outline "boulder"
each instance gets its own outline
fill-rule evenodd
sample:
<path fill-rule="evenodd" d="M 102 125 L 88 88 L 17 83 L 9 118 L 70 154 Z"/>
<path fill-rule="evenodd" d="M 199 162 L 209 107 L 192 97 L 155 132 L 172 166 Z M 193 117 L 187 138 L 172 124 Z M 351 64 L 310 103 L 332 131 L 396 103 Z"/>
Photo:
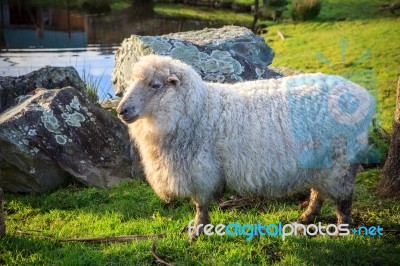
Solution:
<path fill-rule="evenodd" d="M 130 176 L 131 165 L 129 137 L 125 125 L 109 112 L 91 102 L 83 93 L 71 87 L 61 89 L 47 90 L 41 90 L 13 108 L 1 114 L 0 119 L 0 185 L 5 191 L 20 192 L 46 192 L 61 186 L 69 182 L 72 177 L 86 185 L 100 187 L 109 187 Z"/>
<path fill-rule="evenodd" d="M 251 80 L 278 77 L 282 75 L 266 67 L 272 62 L 274 55 L 273 50 L 267 45 L 261 37 L 255 35 L 247 28 L 235 26 L 224 26 L 226 27 L 215 29 L 205 29 L 198 31 L 194 31 L 175 33 L 159 36 L 143 36 L 133 35 L 123 41 L 121 46 L 116 53 L 116 62 L 112 74 L 112 81 L 116 95 L 121 96 L 128 86 L 131 81 L 131 72 L 133 64 L 137 61 L 139 57 L 150 54 L 167 55 L 180 60 L 192 66 L 201 76 L 205 80 L 215 82 L 228 83 L 232 83 L 245 80 Z"/>
<path fill-rule="evenodd" d="M 3 209 L 3 199 L 4 199 L 2 190 L 0 187 L 0 238 L 4 236 L 5 236 L 5 230 L 6 226 L 5 223 L 5 219 Z"/>
<path fill-rule="evenodd" d="M 78 72 L 72 67 L 52 67 L 48 66 L 22 76 L 14 77 L 7 76 L 5 77 L 0 77 L 0 113 L 24 100 L 28 94 L 38 88 L 55 89 L 59 89 L 64 87 L 71 86 L 82 92 L 84 91 L 85 85 L 79 76 Z"/>

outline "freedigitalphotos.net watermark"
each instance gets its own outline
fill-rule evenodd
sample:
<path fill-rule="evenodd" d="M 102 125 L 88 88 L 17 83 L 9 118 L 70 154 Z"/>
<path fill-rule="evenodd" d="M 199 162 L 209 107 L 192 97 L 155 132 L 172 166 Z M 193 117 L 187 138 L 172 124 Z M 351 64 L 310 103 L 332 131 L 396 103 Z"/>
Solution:
<path fill-rule="evenodd" d="M 351 234 L 357 235 L 374 236 L 383 236 L 383 229 L 380 225 L 372 226 L 361 226 L 357 228 L 350 229 L 348 224 L 342 224 L 338 225 L 334 224 L 322 225 L 320 221 L 318 224 L 311 224 L 305 225 L 297 222 L 288 224 L 283 224 L 282 222 L 272 223 L 265 225 L 260 222 L 253 224 L 242 224 L 237 222 L 231 223 L 227 225 L 219 224 L 215 226 L 212 224 L 203 224 L 195 225 L 195 220 L 191 220 L 188 225 L 188 233 L 190 237 L 193 234 L 199 235 L 202 229 L 204 234 L 208 236 L 217 235 L 222 236 L 226 235 L 231 236 L 242 236 L 246 237 L 246 240 L 250 240 L 257 236 L 264 237 L 281 237 L 284 241 L 287 237 L 296 236 L 313 236 L 317 235 L 326 236 L 347 236 Z"/>
<path fill-rule="evenodd" d="M 350 83 L 344 84 L 344 80 L 334 76 L 326 76 L 324 81 L 319 76 L 307 75 L 297 75 L 289 77 L 286 83 L 288 94 L 288 104 L 291 122 L 291 132 L 294 140 L 303 144 L 304 148 L 298 158 L 299 166 L 303 168 L 331 168 L 334 163 L 335 141 L 340 140 L 345 141 L 347 145 L 347 158 L 349 163 L 379 163 L 382 157 L 378 149 L 366 141 L 364 129 L 368 128 L 371 120 L 375 132 L 379 129 L 377 125 L 379 120 L 379 115 L 376 101 L 378 93 L 377 88 L 376 74 L 373 69 L 361 67 L 372 54 L 370 49 L 365 50 L 353 59 L 347 59 L 348 40 L 344 38 L 339 40 L 340 58 L 339 63 L 335 63 L 321 52 L 317 53 L 316 59 L 331 68 L 333 72 L 365 88 L 369 93 L 358 89 Z M 319 129 L 328 127 L 337 129 L 335 131 L 325 132 Z M 307 114 L 307 119 L 299 119 L 298 114 Z M 354 53 L 349 54 L 353 57 Z"/>

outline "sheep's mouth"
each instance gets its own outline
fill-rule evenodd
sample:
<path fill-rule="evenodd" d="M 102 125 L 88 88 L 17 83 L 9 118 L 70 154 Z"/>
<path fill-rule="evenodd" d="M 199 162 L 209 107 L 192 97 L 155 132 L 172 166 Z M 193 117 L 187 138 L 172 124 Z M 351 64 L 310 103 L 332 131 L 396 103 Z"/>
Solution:
<path fill-rule="evenodd" d="M 129 124 L 135 122 L 139 117 L 139 115 L 137 114 L 135 115 L 119 115 L 119 117 L 124 123 Z"/>

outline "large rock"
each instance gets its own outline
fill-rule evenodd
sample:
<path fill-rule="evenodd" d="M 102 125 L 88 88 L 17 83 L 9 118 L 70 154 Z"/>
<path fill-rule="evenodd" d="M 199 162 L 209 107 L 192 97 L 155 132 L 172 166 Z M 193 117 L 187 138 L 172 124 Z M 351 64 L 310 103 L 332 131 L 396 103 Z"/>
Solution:
<path fill-rule="evenodd" d="M 59 89 L 64 87 L 71 86 L 82 92 L 84 91 L 85 85 L 77 72 L 73 67 L 52 67 L 48 66 L 28 74 L 16 77 L 0 77 L 0 113 L 16 104 L 17 104 L 23 100 L 27 94 L 38 88 L 55 89 Z"/>
<path fill-rule="evenodd" d="M 116 62 L 112 74 L 112 81 L 114 85 L 114 90 L 117 95 L 121 96 L 131 81 L 131 73 L 132 67 L 139 57 L 150 54 L 167 55 L 180 60 L 194 67 L 204 80 L 216 82 L 222 82 L 233 83 L 238 81 L 268 78 L 281 76 L 266 67 L 271 63 L 274 56 L 273 50 L 266 44 L 262 38 L 255 35 L 249 30 L 243 27 L 231 26 L 227 26 L 217 29 L 206 29 L 199 31 L 193 31 L 176 33 L 160 36 L 143 36 L 133 35 L 129 38 L 125 39 L 116 54 Z"/>
<path fill-rule="evenodd" d="M 125 126 L 113 115 L 100 107 L 95 106 L 84 94 L 71 87 L 61 89 L 51 90 L 41 90 L 13 108 L 6 111 L 0 117 L 0 187 L 7 191 L 18 192 L 45 192 L 63 185 L 72 177 L 87 185 L 99 187 L 108 187 L 130 176 L 131 166 L 129 137 Z"/>

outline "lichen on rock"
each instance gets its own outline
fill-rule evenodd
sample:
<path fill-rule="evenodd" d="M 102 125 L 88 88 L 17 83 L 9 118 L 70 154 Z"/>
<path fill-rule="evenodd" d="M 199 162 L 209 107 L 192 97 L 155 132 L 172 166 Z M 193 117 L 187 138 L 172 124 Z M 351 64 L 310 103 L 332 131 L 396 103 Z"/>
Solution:
<path fill-rule="evenodd" d="M 86 120 L 85 116 L 78 112 L 73 112 L 75 113 L 69 114 L 63 113 L 61 116 L 69 126 L 79 127 L 81 126 L 81 122 L 83 122 Z"/>
<path fill-rule="evenodd" d="M 190 65 L 201 75 L 204 80 L 215 82 L 223 82 L 232 83 L 245 80 L 251 80 L 281 76 L 267 67 L 272 61 L 274 53 L 270 47 L 266 45 L 263 39 L 255 35 L 249 30 L 243 27 L 231 26 L 226 26 L 218 29 L 205 29 L 198 31 L 193 31 L 176 33 L 159 36 L 142 36 L 134 35 L 129 38 L 125 39 L 116 54 L 116 63 L 112 75 L 112 80 L 116 95 L 122 95 L 131 81 L 131 73 L 132 67 L 140 56 L 151 54 L 167 55 L 180 60 Z"/>
<path fill-rule="evenodd" d="M 81 106 L 77 97 L 78 96 L 74 96 L 69 105 L 70 106 L 78 111 L 81 109 Z"/>
<path fill-rule="evenodd" d="M 132 164 L 130 152 L 130 142 L 126 127 L 114 116 L 109 112 L 95 105 L 83 94 L 70 86 L 62 89 L 52 90 L 44 90 L 28 98 L 23 102 L 0 115 L 0 186 L 7 191 L 18 192 L 45 192 L 66 184 L 72 177 L 86 185 L 101 187 L 109 187 L 130 176 Z"/>
<path fill-rule="evenodd" d="M 11 107 L 21 103 L 42 89 L 53 89 L 71 86 L 80 91 L 83 92 L 85 88 L 85 84 L 81 79 L 77 71 L 72 67 L 55 67 L 47 66 L 35 71 L 18 77 L 0 76 L 0 113 Z"/>
<path fill-rule="evenodd" d="M 56 133 L 60 133 L 60 125 L 58 121 L 55 117 L 53 113 L 53 110 L 48 110 L 50 111 L 44 111 L 41 117 L 41 121 L 42 121 L 45 128 L 51 132 Z"/>
<path fill-rule="evenodd" d="M 59 144 L 63 145 L 67 143 L 67 137 L 64 135 L 55 135 L 56 142 Z"/>

